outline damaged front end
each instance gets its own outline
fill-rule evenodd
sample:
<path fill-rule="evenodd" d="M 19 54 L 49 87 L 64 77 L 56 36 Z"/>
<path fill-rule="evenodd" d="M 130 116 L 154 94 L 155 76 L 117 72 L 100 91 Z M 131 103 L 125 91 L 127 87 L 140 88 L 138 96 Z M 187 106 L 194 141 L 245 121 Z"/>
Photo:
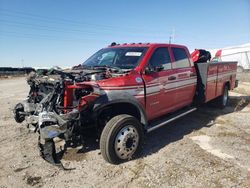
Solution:
<path fill-rule="evenodd" d="M 16 122 L 20 123 L 24 122 L 28 128 L 33 130 L 35 132 L 39 133 L 39 147 L 41 156 L 47 161 L 54 164 L 60 163 L 56 155 L 55 144 L 53 139 L 57 137 L 61 138 L 68 142 L 72 139 L 73 136 L 79 135 L 85 124 L 91 124 L 91 118 L 87 117 L 83 117 L 90 108 L 92 103 L 100 94 L 94 85 L 93 78 L 105 78 L 106 70 L 95 70 L 88 72 L 80 70 L 66 71 L 59 71 L 55 70 L 45 74 L 32 73 L 28 76 L 27 81 L 30 86 L 29 94 L 26 100 L 16 105 L 13 111 Z"/>

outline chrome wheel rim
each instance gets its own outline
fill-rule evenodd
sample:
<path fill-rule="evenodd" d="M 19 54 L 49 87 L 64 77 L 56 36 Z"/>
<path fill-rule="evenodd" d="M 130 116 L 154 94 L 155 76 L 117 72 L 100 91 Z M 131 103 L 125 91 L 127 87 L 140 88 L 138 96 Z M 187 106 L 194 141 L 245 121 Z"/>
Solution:
<path fill-rule="evenodd" d="M 228 98 L 228 94 L 227 90 L 224 91 L 223 100 L 223 105 L 226 106 Z"/>
<path fill-rule="evenodd" d="M 138 132 L 134 126 L 130 125 L 128 125 L 121 129 L 118 133 L 115 140 L 115 151 L 117 155 L 120 159 L 130 159 L 135 152 L 138 146 L 139 142 L 139 136 Z"/>

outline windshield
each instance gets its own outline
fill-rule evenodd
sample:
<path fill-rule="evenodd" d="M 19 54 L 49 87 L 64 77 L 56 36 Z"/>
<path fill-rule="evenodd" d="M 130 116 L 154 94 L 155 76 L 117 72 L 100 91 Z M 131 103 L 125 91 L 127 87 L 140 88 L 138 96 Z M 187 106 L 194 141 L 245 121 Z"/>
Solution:
<path fill-rule="evenodd" d="M 123 69 L 132 69 L 136 67 L 142 58 L 145 53 L 147 49 L 146 47 L 122 47 L 120 48 L 108 48 L 102 49 L 96 53 L 88 59 L 82 64 L 83 66 L 92 67 L 100 67 L 104 66 L 109 67 L 115 67 Z"/>

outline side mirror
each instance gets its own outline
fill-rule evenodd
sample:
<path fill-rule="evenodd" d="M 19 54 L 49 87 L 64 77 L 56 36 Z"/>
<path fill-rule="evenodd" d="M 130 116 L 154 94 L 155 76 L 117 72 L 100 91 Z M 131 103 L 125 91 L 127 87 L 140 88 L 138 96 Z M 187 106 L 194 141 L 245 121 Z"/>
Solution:
<path fill-rule="evenodd" d="M 164 69 L 164 68 L 161 64 L 160 66 L 156 66 L 154 67 L 154 71 L 158 72 Z"/>
<path fill-rule="evenodd" d="M 145 74 L 149 74 L 153 72 L 151 68 L 150 67 L 146 67 L 145 70 Z"/>
<path fill-rule="evenodd" d="M 158 72 L 164 69 L 164 68 L 161 64 L 160 66 L 156 66 L 151 68 L 152 67 L 146 67 L 145 70 L 145 74 L 149 74 L 153 72 Z"/>

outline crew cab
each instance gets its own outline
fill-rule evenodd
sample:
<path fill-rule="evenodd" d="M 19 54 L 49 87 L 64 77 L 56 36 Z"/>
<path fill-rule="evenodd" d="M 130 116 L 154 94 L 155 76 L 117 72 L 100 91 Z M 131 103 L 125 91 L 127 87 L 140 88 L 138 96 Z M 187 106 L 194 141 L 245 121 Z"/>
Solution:
<path fill-rule="evenodd" d="M 104 159 L 110 163 L 116 164 L 130 159 L 138 153 L 142 147 L 144 135 L 174 120 L 192 112 L 203 103 L 213 101 L 220 107 L 226 107 L 228 99 L 228 91 L 237 86 L 236 76 L 237 62 L 193 62 L 196 57 L 191 57 L 187 47 L 182 45 L 170 44 L 147 43 L 117 44 L 113 42 L 111 46 L 101 49 L 82 64 L 69 71 L 52 71 L 51 74 L 41 75 L 34 74 L 27 79 L 31 89 L 27 100 L 17 105 L 14 110 L 15 118 L 18 123 L 25 121 L 28 125 L 34 125 L 40 134 L 39 141 L 43 158 L 50 162 L 56 161 L 53 138 L 58 137 L 70 141 L 77 136 L 82 135 L 88 129 L 95 129 L 99 136 L 100 150 Z"/>

